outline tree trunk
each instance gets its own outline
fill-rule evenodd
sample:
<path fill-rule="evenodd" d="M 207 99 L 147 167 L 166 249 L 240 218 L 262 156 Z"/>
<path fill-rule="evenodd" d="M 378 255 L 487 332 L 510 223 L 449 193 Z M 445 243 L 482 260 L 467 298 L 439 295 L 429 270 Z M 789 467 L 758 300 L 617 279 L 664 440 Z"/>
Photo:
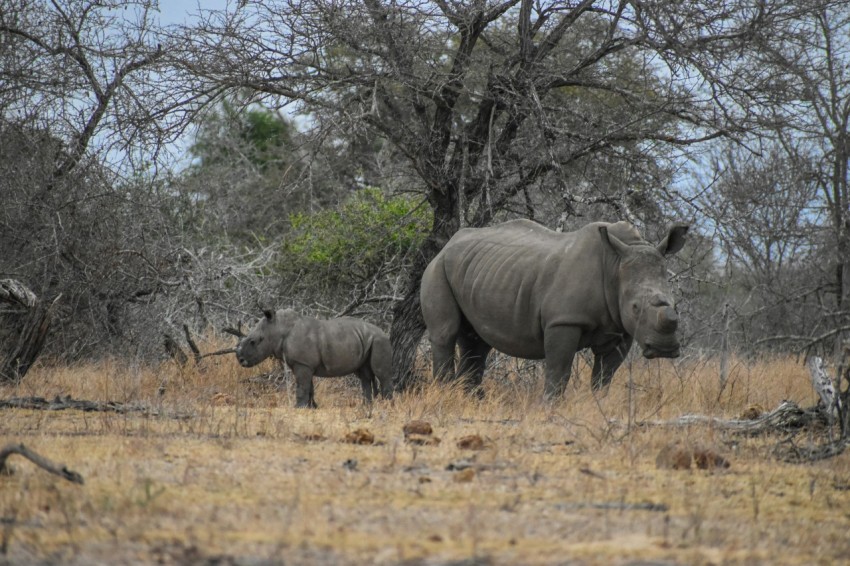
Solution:
<path fill-rule="evenodd" d="M 414 371 L 415 358 L 417 349 L 426 328 L 421 314 L 419 291 L 423 268 L 415 273 L 411 273 L 411 279 L 408 285 L 408 289 L 402 301 L 397 304 L 393 311 L 393 322 L 391 327 L 390 336 L 393 352 L 393 364 L 394 372 L 393 381 L 395 390 L 401 391 L 407 389 L 417 381 L 417 377 Z"/>
<path fill-rule="evenodd" d="M 25 319 L 21 329 L 20 336 L 15 348 L 7 354 L 0 371 L 0 380 L 11 382 L 17 382 L 23 379 L 40 354 L 48 333 L 59 296 L 48 305 L 40 302 Z"/>
<path fill-rule="evenodd" d="M 459 228 L 458 203 L 458 191 L 456 186 L 450 186 L 441 191 L 432 191 L 430 200 L 434 209 L 434 220 L 432 232 L 422 245 L 410 270 L 408 286 L 404 298 L 393 308 L 393 320 L 390 332 L 390 340 L 393 348 L 394 388 L 399 391 L 407 389 L 418 380 L 414 372 L 416 351 L 426 329 L 421 310 L 420 296 L 421 278 L 427 266 Z"/>

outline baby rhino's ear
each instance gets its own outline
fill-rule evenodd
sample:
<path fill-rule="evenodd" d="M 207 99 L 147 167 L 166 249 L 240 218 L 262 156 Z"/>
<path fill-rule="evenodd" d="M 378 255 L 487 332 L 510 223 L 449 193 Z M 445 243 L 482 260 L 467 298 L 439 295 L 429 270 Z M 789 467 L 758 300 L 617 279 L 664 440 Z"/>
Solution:
<path fill-rule="evenodd" d="M 264 312 L 265 317 L 268 321 L 272 321 L 274 318 L 275 314 L 273 310 L 267 309 Z"/>

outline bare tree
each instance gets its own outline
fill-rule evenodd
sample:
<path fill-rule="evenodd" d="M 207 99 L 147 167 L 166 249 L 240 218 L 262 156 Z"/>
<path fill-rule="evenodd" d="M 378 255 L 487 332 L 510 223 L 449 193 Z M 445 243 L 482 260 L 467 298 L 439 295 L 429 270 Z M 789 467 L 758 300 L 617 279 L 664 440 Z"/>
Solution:
<path fill-rule="evenodd" d="M 156 1 L 101 2 L 84 0 L 53 0 L 46 2 L 0 1 L 0 148 L 0 241 L 3 247 L 0 274 L 27 284 L 47 305 L 61 293 L 56 320 L 57 349 L 66 356 L 103 353 L 112 342 L 134 343 L 156 317 L 146 311 L 164 294 L 185 285 L 183 243 L 193 221 L 191 206 L 154 177 L 165 143 L 181 132 L 194 101 L 178 97 L 168 86 L 171 77 L 163 61 L 169 46 L 156 21 Z M 13 347 L 19 337 L 12 335 L 8 344 Z"/>
<path fill-rule="evenodd" d="M 711 163 L 704 166 L 704 181 L 676 195 L 679 206 L 705 221 L 704 225 L 717 235 L 727 264 L 727 300 L 747 324 L 739 330 L 752 338 L 751 346 L 781 345 L 795 349 L 821 346 L 841 352 L 841 344 L 848 322 L 848 266 L 850 262 L 850 194 L 848 188 L 850 97 L 850 41 L 850 9 L 845 2 L 788 2 L 783 9 L 784 17 L 773 17 L 769 27 L 753 29 L 747 48 L 718 67 L 716 81 L 728 85 L 717 100 L 717 107 L 734 113 L 735 123 L 739 125 L 735 149 L 720 149 Z"/>
<path fill-rule="evenodd" d="M 534 190 L 555 193 L 569 218 L 576 202 L 607 206 L 597 215 L 635 217 L 656 210 L 651 194 L 622 187 L 606 193 L 593 184 L 582 185 L 580 172 L 602 162 L 629 170 L 670 157 L 669 150 L 722 136 L 735 125 L 715 102 L 730 85 L 722 81 L 722 59 L 739 51 L 755 32 L 783 13 L 779 2 L 644 2 L 587 0 L 571 2 L 496 1 L 468 3 L 400 1 L 386 4 L 373 0 L 288 2 L 243 3 L 225 12 L 207 12 L 200 26 L 187 30 L 176 62 L 199 81 L 190 88 L 200 91 L 247 88 L 283 104 L 293 103 L 312 116 L 317 137 L 369 129 L 386 139 L 406 160 L 434 212 L 434 224 L 411 269 L 405 296 L 394 308 L 392 335 L 399 386 L 409 383 L 414 352 L 424 329 L 418 303 L 420 273 L 450 236 L 464 224 L 483 226 L 518 203 L 531 202 Z"/>

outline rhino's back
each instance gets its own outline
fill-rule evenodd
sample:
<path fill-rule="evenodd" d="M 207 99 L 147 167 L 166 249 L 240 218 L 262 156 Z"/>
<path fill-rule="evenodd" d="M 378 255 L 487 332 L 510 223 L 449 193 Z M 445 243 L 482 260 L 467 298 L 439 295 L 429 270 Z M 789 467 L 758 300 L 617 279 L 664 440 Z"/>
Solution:
<path fill-rule="evenodd" d="M 607 313 L 603 285 L 605 278 L 602 272 L 602 244 L 598 228 L 602 223 L 591 224 L 575 232 L 557 233 L 529 220 L 518 220 L 483 229 L 468 229 L 458 232 L 440 253 L 434 277 L 444 274 L 453 296 L 467 320 L 484 340 L 497 349 L 511 355 L 529 358 L 543 358 L 543 331 L 548 326 L 563 324 L 577 325 L 590 328 L 602 323 Z M 628 238 L 628 226 L 610 225 L 612 229 Z"/>
<path fill-rule="evenodd" d="M 357 318 L 347 317 L 325 320 L 321 320 L 307 317 L 301 320 L 287 339 L 287 360 L 311 366 L 316 376 L 339 376 L 354 373 L 368 361 L 371 350 L 375 341 L 388 341 L 386 334 L 376 326 Z"/>

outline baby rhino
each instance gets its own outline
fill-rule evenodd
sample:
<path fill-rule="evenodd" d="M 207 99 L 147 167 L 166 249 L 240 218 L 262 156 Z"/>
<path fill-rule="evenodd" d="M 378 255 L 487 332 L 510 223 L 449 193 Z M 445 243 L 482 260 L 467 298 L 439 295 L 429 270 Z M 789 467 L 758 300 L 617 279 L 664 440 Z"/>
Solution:
<path fill-rule="evenodd" d="M 391 370 L 392 352 L 388 336 L 376 326 L 359 319 L 348 317 L 324 320 L 303 316 L 290 309 L 276 311 L 266 310 L 263 317 L 235 349 L 237 358 L 242 367 L 253 367 L 272 355 L 283 361 L 292 369 L 296 383 L 296 407 L 316 407 L 314 396 L 313 376 L 342 376 L 354 373 L 360 378 L 364 397 L 368 404 L 379 391 L 386 397 L 392 396 Z"/>

